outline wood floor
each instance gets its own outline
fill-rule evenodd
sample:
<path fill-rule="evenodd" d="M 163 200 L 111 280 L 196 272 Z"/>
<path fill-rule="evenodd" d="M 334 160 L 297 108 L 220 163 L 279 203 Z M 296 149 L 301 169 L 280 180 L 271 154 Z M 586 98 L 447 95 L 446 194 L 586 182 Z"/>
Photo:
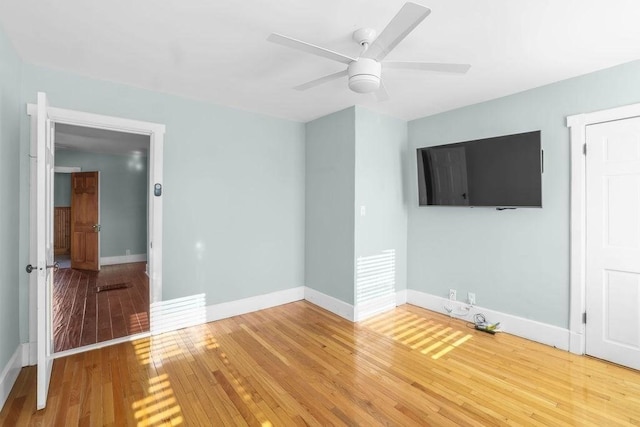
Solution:
<path fill-rule="evenodd" d="M 145 272 L 145 263 L 132 263 L 126 264 L 105 266 L 98 272 L 69 269 L 62 269 L 55 273 L 53 288 L 53 321 L 54 351 L 56 352 L 104 341 L 149 330 L 149 297 L 148 278 Z M 119 284 L 126 284 L 126 288 L 97 292 L 99 286 Z"/>
<path fill-rule="evenodd" d="M 250 426 L 411 425 L 458 426 L 500 425 L 591 426 L 640 425 L 640 372 L 584 357 L 504 334 L 491 335 L 468 328 L 465 323 L 406 304 L 363 323 L 353 324 L 303 301 L 132 342 L 58 359 L 54 364 L 47 409 L 35 412 L 35 368 L 23 369 L 0 416 L 1 425 L 114 425 L 155 426 L 159 425 Z"/>

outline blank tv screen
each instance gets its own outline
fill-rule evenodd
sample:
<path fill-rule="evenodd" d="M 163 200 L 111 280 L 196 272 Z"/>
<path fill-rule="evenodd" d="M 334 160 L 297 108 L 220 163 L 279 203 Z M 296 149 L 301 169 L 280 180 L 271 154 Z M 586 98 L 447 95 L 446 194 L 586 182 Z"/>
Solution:
<path fill-rule="evenodd" d="M 485 207 L 542 207 L 541 181 L 542 165 L 541 131 L 523 133 L 462 142 L 451 144 L 421 148 L 417 149 L 419 204 L 424 205 Z"/>

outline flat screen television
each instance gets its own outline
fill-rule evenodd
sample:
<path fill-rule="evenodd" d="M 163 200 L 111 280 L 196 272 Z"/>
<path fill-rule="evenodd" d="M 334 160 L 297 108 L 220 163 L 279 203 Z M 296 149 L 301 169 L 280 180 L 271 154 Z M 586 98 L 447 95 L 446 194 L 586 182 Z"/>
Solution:
<path fill-rule="evenodd" d="M 543 154 L 541 146 L 541 131 L 530 132 L 421 148 L 417 149 L 418 175 L 419 205 L 459 206 L 508 208 L 525 207 L 542 207 L 542 190 Z"/>

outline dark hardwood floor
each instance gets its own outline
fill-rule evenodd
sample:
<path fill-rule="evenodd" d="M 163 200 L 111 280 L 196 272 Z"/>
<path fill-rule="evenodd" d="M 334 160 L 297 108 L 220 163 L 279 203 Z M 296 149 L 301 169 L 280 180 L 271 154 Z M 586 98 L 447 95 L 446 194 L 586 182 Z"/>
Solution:
<path fill-rule="evenodd" d="M 100 272 L 69 269 L 62 269 L 55 273 L 53 289 L 53 321 L 54 351 L 57 352 L 129 335 L 149 330 L 149 291 L 148 278 L 145 272 L 145 262 L 118 265 L 104 266 Z M 99 286 L 121 284 L 126 284 L 125 288 L 106 290 L 97 292 Z"/>

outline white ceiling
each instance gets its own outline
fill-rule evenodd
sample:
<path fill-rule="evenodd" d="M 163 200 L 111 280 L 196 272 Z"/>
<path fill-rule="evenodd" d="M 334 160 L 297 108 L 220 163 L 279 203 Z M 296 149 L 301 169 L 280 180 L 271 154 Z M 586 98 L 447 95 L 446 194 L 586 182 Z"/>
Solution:
<path fill-rule="evenodd" d="M 117 155 L 128 155 L 146 157 L 149 149 L 150 139 L 148 135 L 143 135 L 71 125 L 57 123 L 55 126 L 55 146 L 56 150 L 70 150 Z"/>
<path fill-rule="evenodd" d="M 640 0 L 415 0 L 433 11 L 386 59 L 391 60 L 470 63 L 473 68 L 464 76 L 391 69 L 383 71 L 383 79 L 391 98 L 379 103 L 373 96 L 351 93 L 344 78 L 300 93 L 291 87 L 343 69 L 344 65 L 265 41 L 270 32 L 277 32 L 356 57 L 360 47 L 351 40 L 352 31 L 364 26 L 381 31 L 405 2 L 401 0 L 135 0 L 62 0 L 0 0 L 0 23 L 24 61 L 97 78 L 303 122 L 357 104 L 387 115 L 409 120 L 510 94 L 640 58 Z"/>

